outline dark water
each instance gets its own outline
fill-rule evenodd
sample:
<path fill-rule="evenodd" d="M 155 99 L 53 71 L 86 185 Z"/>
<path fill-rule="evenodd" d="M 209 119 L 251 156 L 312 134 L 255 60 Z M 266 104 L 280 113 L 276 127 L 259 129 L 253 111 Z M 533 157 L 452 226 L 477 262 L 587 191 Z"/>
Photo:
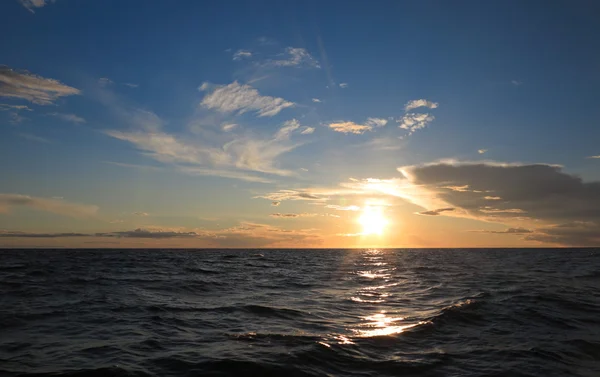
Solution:
<path fill-rule="evenodd" d="M 40 251 L 0 251 L 0 375 L 105 376 L 493 376 L 600 376 L 600 250 L 366 250 L 154 251 L 150 250 Z"/>

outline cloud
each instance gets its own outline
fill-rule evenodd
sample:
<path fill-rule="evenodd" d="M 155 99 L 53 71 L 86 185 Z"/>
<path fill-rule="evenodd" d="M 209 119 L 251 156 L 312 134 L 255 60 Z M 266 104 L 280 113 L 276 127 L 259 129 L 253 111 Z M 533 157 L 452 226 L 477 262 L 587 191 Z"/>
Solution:
<path fill-rule="evenodd" d="M 10 231 L 0 230 L 0 238 L 52 238 L 75 237 L 89 237 L 89 234 L 75 233 L 39 233 L 16 231 Z"/>
<path fill-rule="evenodd" d="M 124 83 L 122 84 L 131 88 L 138 88 L 139 86 L 139 84 L 129 83 Z"/>
<path fill-rule="evenodd" d="M 425 211 L 421 212 L 417 212 L 416 214 L 423 215 L 435 216 L 439 215 L 443 212 L 455 211 L 454 210 L 455 208 L 450 207 L 448 208 L 442 208 L 434 210 Z"/>
<path fill-rule="evenodd" d="M 150 215 L 149 214 L 145 212 L 135 212 L 131 214 L 133 214 L 133 215 L 146 217 Z"/>
<path fill-rule="evenodd" d="M 105 87 L 114 84 L 114 83 L 111 79 L 107 78 L 100 78 L 98 79 L 98 83 L 101 87 Z"/>
<path fill-rule="evenodd" d="M 282 55 L 282 59 L 269 60 L 266 64 L 269 65 L 281 67 L 304 67 L 321 68 L 317 60 L 313 58 L 310 54 L 306 49 L 302 48 L 287 47 Z"/>
<path fill-rule="evenodd" d="M 333 129 L 334 131 L 349 134 L 347 133 L 358 134 L 362 134 L 367 131 L 372 131 L 373 127 L 369 125 L 363 125 L 348 121 L 343 122 L 329 123 L 329 128 Z"/>
<path fill-rule="evenodd" d="M 398 168 L 411 184 L 414 193 L 406 196 L 417 204 L 425 206 L 429 203 L 440 203 L 457 208 L 456 216 L 465 216 L 488 221 L 511 223 L 526 221 L 540 227 L 546 224 L 558 224 L 570 222 L 586 222 L 588 231 L 591 224 L 600 224 L 600 182 L 584 182 L 581 178 L 563 172 L 560 166 L 543 164 L 506 164 L 490 162 L 441 162 L 430 164 Z M 546 228 L 546 237 L 560 233 L 561 239 L 566 240 L 566 234 L 570 228 L 564 229 Z M 456 191 L 447 187 L 466 187 L 466 190 Z M 575 233 L 581 230 L 581 225 L 572 229 Z M 489 199 L 499 197 L 501 200 Z"/>
<path fill-rule="evenodd" d="M 319 103 L 323 102 L 319 99 L 317 98 L 316 98 L 312 98 L 312 102 Z"/>
<path fill-rule="evenodd" d="M 258 196 L 254 198 L 262 198 L 270 200 L 274 202 L 280 202 L 286 200 L 300 200 L 319 201 L 323 201 L 327 199 L 326 196 L 311 193 L 306 191 L 290 190 L 279 190 L 279 191 L 262 196 Z"/>
<path fill-rule="evenodd" d="M 501 231 L 484 230 L 480 230 L 474 231 L 473 232 L 483 233 L 498 234 L 529 234 L 534 232 L 532 230 L 520 227 L 516 227 L 518 228 L 509 228 L 505 230 Z"/>
<path fill-rule="evenodd" d="M 132 230 L 92 233 L 35 233 L 12 231 L 0 231 L 0 237 L 5 238 L 63 238 L 84 237 L 96 244 L 109 243 L 105 240 L 119 240 L 119 246 L 129 246 L 134 245 L 126 240 L 154 240 L 144 245 L 147 247 L 164 245 L 163 241 L 177 239 L 179 245 L 185 245 L 189 247 L 198 247 L 199 244 L 205 247 L 232 248 L 265 247 L 303 247 L 314 246 L 322 243 L 322 238 L 311 229 L 290 230 L 270 225 L 247 222 L 242 222 L 237 225 L 229 228 L 212 230 L 199 229 L 167 228 L 153 227 L 139 228 Z"/>
<path fill-rule="evenodd" d="M 192 138 L 172 135 L 162 131 L 160 118 L 151 125 L 132 131 L 107 130 L 103 132 L 112 137 L 132 143 L 146 155 L 162 163 L 174 164 L 179 171 L 189 174 L 198 175 L 210 175 L 256 182 L 271 182 L 263 177 L 247 174 L 247 172 L 254 172 L 284 176 L 293 176 L 295 172 L 277 167 L 277 158 L 303 144 L 291 141 L 291 135 L 301 128 L 300 123 L 294 119 L 284 122 L 278 131 L 269 138 L 257 138 L 251 135 L 247 136 L 228 136 L 233 138 L 220 146 L 210 146 L 205 144 L 211 140 L 203 139 L 196 141 Z M 150 116 L 151 121 L 155 118 Z"/>
<path fill-rule="evenodd" d="M 595 155 L 593 156 L 586 157 L 589 159 L 600 159 L 600 155 Z"/>
<path fill-rule="evenodd" d="M 25 120 L 30 119 L 20 115 L 18 111 L 14 111 L 16 112 L 10 112 L 9 114 L 10 120 L 8 121 L 12 124 L 18 124 L 24 121 Z"/>
<path fill-rule="evenodd" d="M 274 206 L 278 206 L 282 203 L 279 201 L 274 201 L 270 203 L 272 204 L 270 205 Z"/>
<path fill-rule="evenodd" d="M 315 129 L 314 127 L 305 127 L 300 133 L 304 135 L 309 134 L 310 134 L 314 133 Z"/>
<path fill-rule="evenodd" d="M 424 128 L 436 118 L 434 116 L 426 113 L 407 113 L 400 119 L 396 121 L 400 124 L 399 128 L 408 130 L 410 135 L 416 131 Z"/>
<path fill-rule="evenodd" d="M 515 86 L 520 86 L 524 83 L 523 82 L 516 80 L 511 80 L 511 84 L 513 84 Z"/>
<path fill-rule="evenodd" d="M 246 50 L 240 49 L 233 54 L 233 60 L 236 61 L 242 60 L 245 59 L 250 58 L 252 57 L 252 53 L 250 51 Z"/>
<path fill-rule="evenodd" d="M 373 138 L 365 143 L 355 145 L 361 147 L 373 148 L 379 150 L 397 150 L 402 148 L 401 138 L 391 137 L 382 137 L 378 138 Z"/>
<path fill-rule="evenodd" d="M 366 125 L 373 127 L 381 127 L 385 126 L 388 122 L 388 120 L 387 119 L 379 118 L 368 118 L 366 122 Z"/>
<path fill-rule="evenodd" d="M 73 217 L 83 217 L 92 216 L 96 214 L 98 207 L 93 205 L 87 205 L 67 202 L 63 200 L 43 198 L 17 194 L 0 194 L 0 213 L 8 213 L 12 207 L 26 207 L 42 211 L 49 212 L 61 215 Z"/>
<path fill-rule="evenodd" d="M 185 166 L 179 166 L 178 170 L 184 173 L 191 175 L 218 176 L 217 177 L 241 180 L 249 182 L 264 183 L 272 183 L 272 180 L 264 177 L 245 173 L 243 172 L 227 170 L 210 168 L 204 168 Z"/>
<path fill-rule="evenodd" d="M 260 117 L 277 115 L 283 109 L 296 105 L 281 98 L 260 95 L 258 91 L 249 85 L 240 85 L 236 80 L 232 83 L 224 86 L 217 86 L 211 89 L 206 82 L 199 89 L 203 91 L 210 91 L 201 101 L 201 105 L 209 109 L 214 109 L 220 112 L 226 113 L 230 112 L 241 114 L 250 111 L 255 111 Z"/>
<path fill-rule="evenodd" d="M 592 222 L 576 221 L 538 229 L 534 233 L 526 235 L 525 239 L 531 241 L 567 246 L 592 247 L 598 247 L 600 244 L 600 226 L 598 222 Z"/>
<path fill-rule="evenodd" d="M 31 134 L 27 133 L 18 133 L 17 135 L 20 137 L 24 138 L 24 139 L 36 142 L 45 143 L 51 143 L 51 141 L 47 139 Z"/>
<path fill-rule="evenodd" d="M 238 124 L 233 123 L 229 123 L 227 124 L 223 124 L 221 127 L 222 130 L 226 132 L 232 131 L 232 130 L 238 126 Z"/>
<path fill-rule="evenodd" d="M 297 214 L 293 213 L 274 213 L 269 215 L 272 217 L 279 218 L 290 218 L 309 217 L 313 217 L 318 215 L 315 213 L 301 213 Z"/>
<path fill-rule="evenodd" d="M 25 71 L 21 72 L 17 72 L 6 66 L 0 66 L 0 96 L 4 97 L 24 99 L 36 104 L 43 105 L 47 105 L 51 104 L 60 97 L 81 94 L 78 89 L 65 85 L 56 80 L 44 78 L 43 77 L 31 74 Z"/>
<path fill-rule="evenodd" d="M 347 83 L 340 83 L 339 86 L 340 88 L 344 89 L 349 87 L 349 84 Z"/>
<path fill-rule="evenodd" d="M 481 154 L 483 154 L 487 152 L 489 150 L 485 149 L 478 149 L 478 153 Z"/>
<path fill-rule="evenodd" d="M 405 106 L 405 111 L 407 112 L 413 109 L 419 108 L 422 107 L 426 107 L 431 109 L 435 109 L 440 105 L 437 103 L 433 102 L 423 99 L 419 99 L 417 100 L 412 100 L 408 102 Z"/>
<path fill-rule="evenodd" d="M 58 113 L 49 113 L 48 115 L 56 117 L 66 121 L 78 124 L 86 123 L 86 120 L 74 114 Z"/>
<path fill-rule="evenodd" d="M 34 8 L 39 8 L 43 7 L 48 4 L 53 3 L 56 1 L 54 0 L 19 0 L 22 6 L 23 6 L 27 9 L 32 13 L 35 13 Z"/>
<path fill-rule="evenodd" d="M 177 238 L 192 238 L 198 236 L 198 233 L 194 232 L 163 231 L 161 230 L 151 230 L 140 228 L 130 231 L 125 231 L 102 233 L 97 233 L 93 236 L 100 237 L 135 238 L 154 239 Z"/>
<path fill-rule="evenodd" d="M 4 104 L 0 104 L 0 111 L 4 111 L 13 110 L 19 111 L 23 110 L 28 111 L 32 111 L 32 109 L 25 105 L 14 105 Z"/>
<path fill-rule="evenodd" d="M 353 205 L 348 206 L 332 205 L 326 205 L 326 208 L 328 208 L 341 211 L 359 211 L 361 208 L 359 206 Z"/>

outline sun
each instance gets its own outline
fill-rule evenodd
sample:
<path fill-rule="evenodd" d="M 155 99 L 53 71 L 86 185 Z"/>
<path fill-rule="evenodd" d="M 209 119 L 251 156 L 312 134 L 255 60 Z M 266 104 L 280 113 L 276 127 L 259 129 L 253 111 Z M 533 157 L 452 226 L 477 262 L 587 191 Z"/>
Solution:
<path fill-rule="evenodd" d="M 362 227 L 362 233 L 365 235 L 370 235 L 374 234 L 381 235 L 388 222 L 383 213 L 381 206 L 371 206 L 367 205 L 364 209 L 358 220 Z"/>

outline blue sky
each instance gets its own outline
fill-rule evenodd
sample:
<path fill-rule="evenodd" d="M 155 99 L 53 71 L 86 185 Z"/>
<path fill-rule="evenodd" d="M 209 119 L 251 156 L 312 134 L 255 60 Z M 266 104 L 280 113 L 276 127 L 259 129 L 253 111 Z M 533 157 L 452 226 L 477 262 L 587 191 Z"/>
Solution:
<path fill-rule="evenodd" d="M 593 2 L 481 2 L 477 1 L 367 2 L 268 1 L 258 2 L 13 0 L 0 3 L 1 60 L 0 87 L 0 229 L 6 246 L 80 246 L 91 245 L 150 246 L 441 246 L 596 245 L 600 204 L 597 182 L 600 178 L 599 117 L 600 51 L 593 47 L 600 36 L 596 15 L 600 6 Z M 388 231 L 373 235 L 361 230 L 360 214 L 372 210 L 384 219 Z M 426 174 L 432 166 L 440 168 L 435 177 Z M 571 205 L 556 209 L 555 201 Z M 499 176 L 498 186 L 488 187 Z"/>

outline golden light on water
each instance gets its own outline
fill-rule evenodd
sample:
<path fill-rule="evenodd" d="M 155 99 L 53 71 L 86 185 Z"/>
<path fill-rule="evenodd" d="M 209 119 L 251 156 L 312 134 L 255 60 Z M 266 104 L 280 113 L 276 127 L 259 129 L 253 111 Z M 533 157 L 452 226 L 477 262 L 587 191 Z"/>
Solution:
<path fill-rule="evenodd" d="M 374 234 L 378 235 L 382 235 L 388 222 L 383 212 L 383 208 L 380 206 L 368 205 L 364 207 L 364 208 L 362 213 L 358 219 L 359 224 L 362 226 L 362 234 L 366 235 L 370 235 Z"/>

